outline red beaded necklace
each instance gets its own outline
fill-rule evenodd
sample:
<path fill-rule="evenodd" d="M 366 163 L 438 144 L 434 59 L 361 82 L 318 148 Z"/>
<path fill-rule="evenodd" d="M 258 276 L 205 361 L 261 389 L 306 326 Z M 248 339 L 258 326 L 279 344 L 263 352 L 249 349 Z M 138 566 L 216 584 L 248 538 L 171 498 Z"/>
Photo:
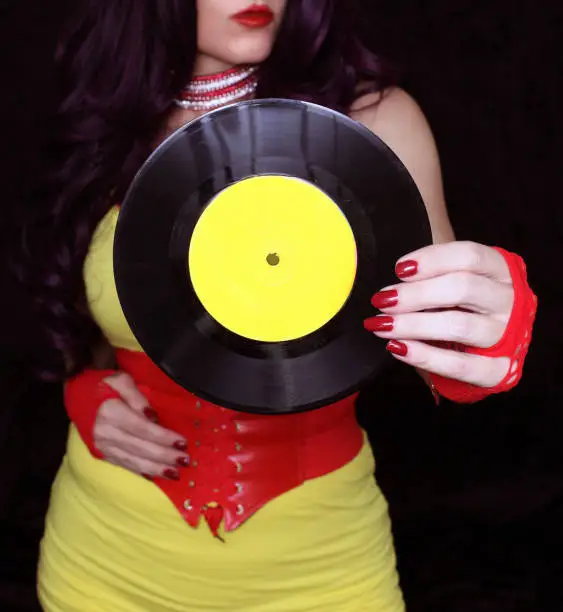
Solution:
<path fill-rule="evenodd" d="M 257 85 L 257 66 L 247 66 L 245 67 L 235 67 L 213 75 L 195 77 L 184 89 L 175 103 L 182 108 L 197 111 L 208 111 L 250 96 L 255 92 Z"/>

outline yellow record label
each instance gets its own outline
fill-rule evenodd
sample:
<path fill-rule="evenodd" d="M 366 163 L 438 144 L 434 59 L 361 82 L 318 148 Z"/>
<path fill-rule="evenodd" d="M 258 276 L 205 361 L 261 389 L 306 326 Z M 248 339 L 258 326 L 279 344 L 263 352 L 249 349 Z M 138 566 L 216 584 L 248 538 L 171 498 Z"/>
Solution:
<path fill-rule="evenodd" d="M 239 335 L 256 341 L 273 342 L 295 340 L 316 331 L 333 318 L 343 307 L 353 287 L 357 265 L 356 245 L 352 229 L 339 207 L 319 188 L 301 179 L 278 175 L 267 175 L 247 178 L 228 187 L 216 195 L 203 212 L 194 229 L 188 255 L 188 269 L 195 292 L 207 312 L 224 327 Z"/>

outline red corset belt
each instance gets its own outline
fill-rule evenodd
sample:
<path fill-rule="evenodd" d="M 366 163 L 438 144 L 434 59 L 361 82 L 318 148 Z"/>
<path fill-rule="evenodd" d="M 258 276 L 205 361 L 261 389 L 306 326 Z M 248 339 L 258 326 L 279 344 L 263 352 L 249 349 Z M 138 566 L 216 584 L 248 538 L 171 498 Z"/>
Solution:
<path fill-rule="evenodd" d="M 195 528 L 203 515 L 215 536 L 222 520 L 226 531 L 233 531 L 269 501 L 309 480 L 330 473 L 350 462 L 361 451 L 363 435 L 355 416 L 355 395 L 313 412 L 284 415 L 256 415 L 237 412 L 201 400 L 172 381 L 148 359 L 144 353 L 118 350 L 117 357 L 120 369 L 130 374 L 157 414 L 162 425 L 186 437 L 191 466 L 182 470 L 179 481 L 156 478 L 155 482 L 174 504 L 187 522 Z"/>

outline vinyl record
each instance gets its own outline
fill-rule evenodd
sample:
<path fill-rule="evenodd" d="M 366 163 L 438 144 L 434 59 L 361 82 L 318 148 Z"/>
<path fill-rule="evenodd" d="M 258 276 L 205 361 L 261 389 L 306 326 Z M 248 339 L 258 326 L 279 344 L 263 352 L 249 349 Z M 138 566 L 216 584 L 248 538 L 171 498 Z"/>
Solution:
<path fill-rule="evenodd" d="M 182 127 L 157 148 L 135 177 L 120 212 L 114 247 L 114 267 L 118 295 L 127 321 L 143 350 L 165 373 L 184 388 L 213 403 L 240 411 L 273 414 L 312 410 L 351 394 L 380 369 L 387 356 L 384 342 L 365 330 L 362 320 L 375 314 L 369 300 L 375 291 L 395 282 L 394 265 L 399 257 L 432 241 L 424 203 L 410 175 L 390 149 L 366 128 L 347 117 L 317 105 L 296 101 L 268 99 L 238 103 L 212 112 Z"/>

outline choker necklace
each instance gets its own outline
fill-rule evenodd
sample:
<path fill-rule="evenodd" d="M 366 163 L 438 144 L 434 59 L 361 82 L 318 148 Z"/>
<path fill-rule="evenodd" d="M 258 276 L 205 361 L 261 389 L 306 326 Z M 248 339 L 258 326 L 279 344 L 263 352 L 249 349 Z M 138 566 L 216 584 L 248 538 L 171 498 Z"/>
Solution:
<path fill-rule="evenodd" d="M 195 77 L 182 91 L 179 98 L 174 101 L 179 106 L 185 109 L 200 111 L 208 111 L 247 97 L 255 92 L 257 85 L 257 66 L 235 67 L 220 73 L 212 75 Z"/>

